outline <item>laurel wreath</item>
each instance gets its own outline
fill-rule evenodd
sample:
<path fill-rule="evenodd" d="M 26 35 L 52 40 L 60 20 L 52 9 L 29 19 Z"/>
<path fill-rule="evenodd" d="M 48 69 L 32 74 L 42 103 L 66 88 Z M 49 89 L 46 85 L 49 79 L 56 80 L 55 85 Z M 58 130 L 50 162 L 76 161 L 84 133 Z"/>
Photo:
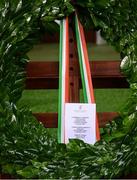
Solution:
<path fill-rule="evenodd" d="M 76 179 L 83 178 L 87 179 L 104 178 L 115 178 L 136 171 L 137 163 L 137 74 L 137 21 L 137 0 L 84 0 L 86 1 L 79 0 L 71 2 L 68 0 L 12 0 L 1 0 L 0 3 L 0 56 L 0 165 L 1 173 L 7 173 L 20 178 L 35 178 L 56 179 L 60 178 L 67 179 Z M 130 86 L 131 95 L 126 104 L 120 113 L 119 117 L 102 129 L 102 139 L 94 145 L 87 144 L 80 140 L 71 140 L 68 145 L 58 144 L 54 138 L 51 138 L 46 129 L 39 123 L 35 119 L 30 111 L 25 107 L 19 107 L 18 102 L 24 89 L 24 85 L 26 74 L 25 67 L 29 59 L 26 54 L 38 41 L 43 29 L 47 26 L 55 25 L 54 19 L 61 19 L 75 11 L 76 9 L 83 25 L 87 27 L 93 25 L 97 30 L 100 29 L 103 37 L 110 43 L 120 52 L 122 61 L 121 64 L 121 70 L 126 76 Z"/>

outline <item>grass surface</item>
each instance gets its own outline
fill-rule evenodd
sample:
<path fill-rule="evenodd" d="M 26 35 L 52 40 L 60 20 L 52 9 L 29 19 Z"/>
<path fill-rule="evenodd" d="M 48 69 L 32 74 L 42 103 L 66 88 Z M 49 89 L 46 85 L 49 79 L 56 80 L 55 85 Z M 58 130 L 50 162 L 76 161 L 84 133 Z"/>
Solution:
<path fill-rule="evenodd" d="M 56 44 L 53 43 L 49 44 L 40 44 L 35 46 L 28 54 L 31 60 L 36 61 L 40 60 L 41 61 L 58 61 L 59 57 L 59 44 Z M 113 48 L 113 47 L 106 45 L 97 45 L 99 46 L 92 44 L 88 44 L 87 47 L 88 47 L 88 51 L 89 59 L 92 60 L 119 60 L 120 58 L 119 53 L 116 52 Z"/>
<path fill-rule="evenodd" d="M 34 112 L 57 112 L 58 110 L 58 90 L 25 90 L 21 99 L 19 103 L 21 105 L 26 105 L 32 108 L 30 109 Z M 98 113 L 99 112 L 108 112 L 119 111 L 119 110 L 125 103 L 129 95 L 130 94 L 128 89 L 120 89 L 122 90 L 116 89 L 96 89 L 95 92 L 95 96 L 97 108 Z M 81 100 L 82 98 L 82 91 L 81 93 Z"/>
<path fill-rule="evenodd" d="M 116 52 L 113 47 L 110 46 L 105 44 L 106 45 L 98 45 L 88 44 L 87 47 L 88 47 L 88 51 L 89 59 L 94 61 L 103 60 L 120 60 L 120 56 L 119 53 Z"/>

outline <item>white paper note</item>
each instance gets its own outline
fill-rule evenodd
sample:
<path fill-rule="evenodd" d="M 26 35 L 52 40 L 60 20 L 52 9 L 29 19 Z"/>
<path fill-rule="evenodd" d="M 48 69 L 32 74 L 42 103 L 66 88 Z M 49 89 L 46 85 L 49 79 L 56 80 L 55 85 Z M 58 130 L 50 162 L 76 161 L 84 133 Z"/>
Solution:
<path fill-rule="evenodd" d="M 92 144 L 94 144 L 96 141 L 96 106 L 95 104 L 79 103 L 66 103 L 65 106 L 65 143 L 69 143 L 69 139 L 80 139 L 87 143 Z"/>

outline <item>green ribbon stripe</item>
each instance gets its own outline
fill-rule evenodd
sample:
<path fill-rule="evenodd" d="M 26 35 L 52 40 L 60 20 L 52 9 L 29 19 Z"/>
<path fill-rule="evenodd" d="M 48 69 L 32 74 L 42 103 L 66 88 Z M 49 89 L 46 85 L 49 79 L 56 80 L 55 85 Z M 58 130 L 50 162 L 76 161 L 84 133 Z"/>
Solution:
<path fill-rule="evenodd" d="M 78 23 L 78 19 L 76 14 L 75 18 L 75 22 L 76 36 L 77 43 L 78 53 L 79 58 L 80 70 L 82 82 L 83 92 L 84 98 L 84 102 L 87 103 L 88 103 L 88 99 L 86 87 L 86 82 L 85 78 L 83 65 L 82 54 L 81 45 L 80 34 L 78 26 L 79 26 Z"/>
<path fill-rule="evenodd" d="M 61 20 L 60 23 L 60 39 L 59 54 L 59 97 L 58 112 L 58 142 L 61 143 L 62 131 L 62 117 L 61 119 L 62 113 L 62 55 L 63 51 L 62 53 L 63 47 L 63 20 Z"/>

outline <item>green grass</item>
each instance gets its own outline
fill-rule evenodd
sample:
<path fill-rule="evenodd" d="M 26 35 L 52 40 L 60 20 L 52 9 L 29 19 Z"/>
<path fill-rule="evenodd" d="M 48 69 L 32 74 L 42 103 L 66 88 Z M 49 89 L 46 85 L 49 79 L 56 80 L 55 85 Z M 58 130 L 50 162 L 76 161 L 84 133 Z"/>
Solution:
<path fill-rule="evenodd" d="M 35 61 L 58 61 L 59 57 L 58 59 L 59 55 L 59 44 L 52 43 L 50 44 L 39 44 L 35 46 L 34 47 L 28 54 L 28 55 L 30 58 L 30 60 Z"/>
<path fill-rule="evenodd" d="M 19 102 L 19 105 L 25 106 L 23 105 L 30 107 L 30 108 L 32 111 L 33 112 L 57 112 L 58 106 L 58 90 L 25 90 L 23 93 L 22 97 Z"/>
<path fill-rule="evenodd" d="M 117 112 L 123 107 L 127 100 L 130 95 L 130 90 L 128 89 L 96 89 L 95 92 L 95 96 L 97 107 L 97 111 L 100 112 Z"/>
<path fill-rule="evenodd" d="M 59 44 L 52 43 L 50 44 L 39 44 L 34 47 L 28 54 L 28 55 L 32 61 L 58 61 L 59 57 Z M 116 52 L 113 47 L 106 45 L 97 45 L 99 46 L 89 43 L 87 45 L 88 49 L 88 53 L 90 61 L 91 60 L 119 60 L 120 58 L 119 53 Z"/>
<path fill-rule="evenodd" d="M 34 112 L 57 112 L 58 110 L 58 90 L 25 90 L 21 99 L 19 103 L 21 105 L 26 105 L 32 108 L 30 109 Z M 99 112 L 117 112 L 125 103 L 130 93 L 128 89 L 120 89 L 122 90 L 116 89 L 96 89 L 95 92 L 95 96 L 97 108 L 98 113 Z M 81 100 L 82 98 L 82 91 L 81 93 Z"/>
<path fill-rule="evenodd" d="M 110 46 L 105 44 L 103 45 L 94 45 L 90 43 L 90 44 L 87 45 L 88 49 L 88 51 L 89 59 L 94 61 L 103 60 L 101 61 L 106 60 L 120 60 L 120 56 L 118 52 L 115 51 L 113 47 Z"/>

